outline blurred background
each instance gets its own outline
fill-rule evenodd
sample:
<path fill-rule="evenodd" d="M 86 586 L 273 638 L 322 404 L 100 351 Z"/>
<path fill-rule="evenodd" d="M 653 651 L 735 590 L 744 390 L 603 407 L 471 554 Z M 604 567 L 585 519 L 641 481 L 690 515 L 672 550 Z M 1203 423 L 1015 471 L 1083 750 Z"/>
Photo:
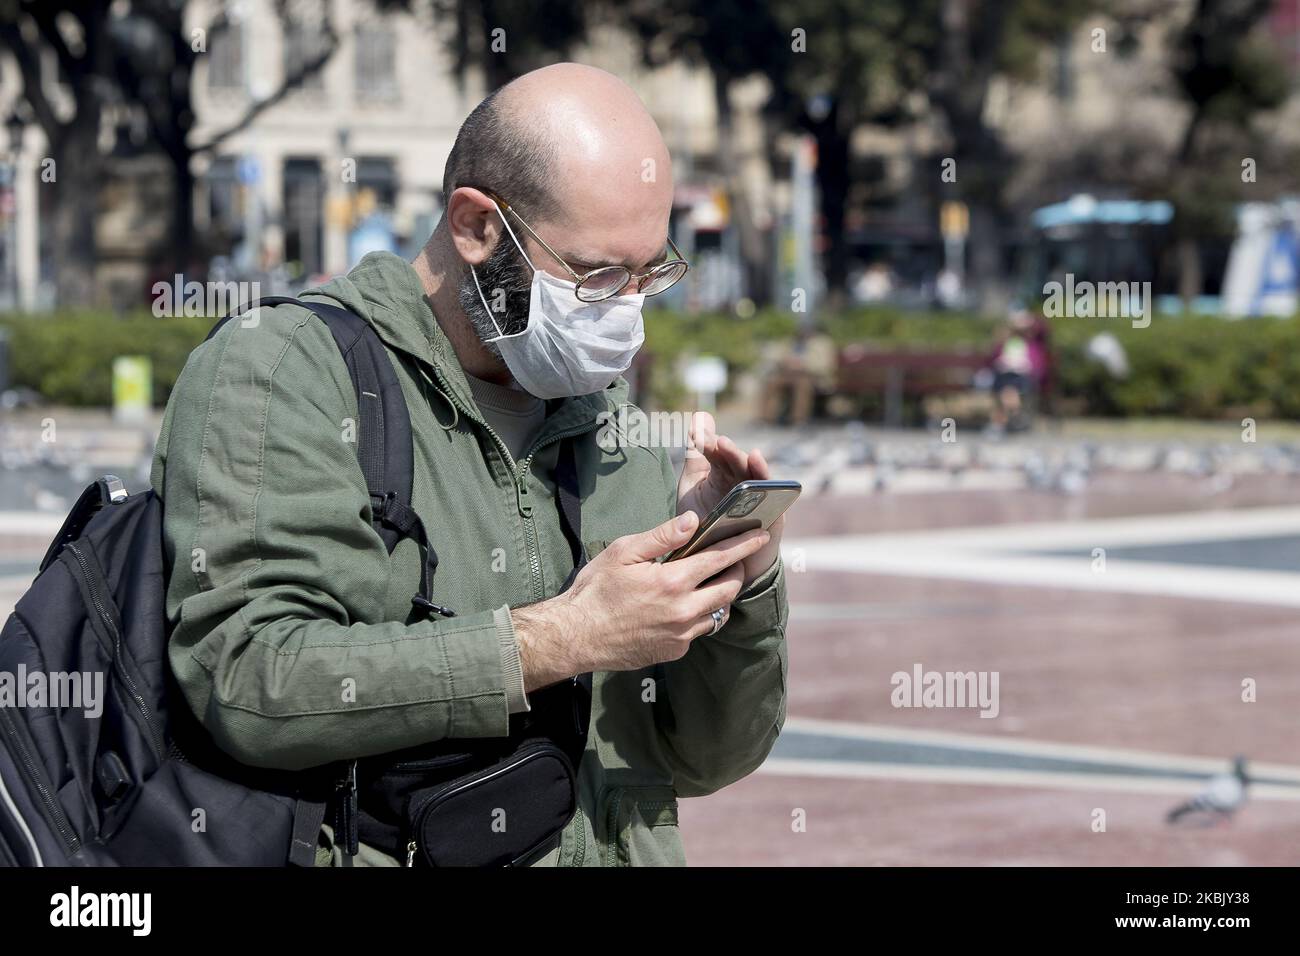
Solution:
<path fill-rule="evenodd" d="M 1300 663 L 1295 656 L 1300 574 L 1300 0 L 801 0 L 797 2 L 362 0 L 0 0 L 0 606 L 8 612 L 82 484 L 109 470 L 143 489 L 161 409 L 189 351 L 219 316 L 211 293 L 292 294 L 348 269 L 372 249 L 413 257 L 439 220 L 442 168 L 461 121 L 488 91 L 533 68 L 567 58 L 605 68 L 629 81 L 658 121 L 674 158 L 673 236 L 693 270 L 647 313 L 647 345 L 628 377 L 647 410 L 714 410 L 723 431 L 766 450 L 777 474 L 805 482 L 784 545 L 791 590 L 789 721 L 773 756 L 754 777 L 681 809 L 692 863 L 851 864 L 1294 864 L 1300 856 Z M 999 676 L 996 717 L 966 707 L 896 707 L 891 676 L 916 669 Z M 1167 812 L 1210 786 L 1210 798 L 1170 825 Z M 1247 783 L 1226 775 L 1236 754 L 1246 757 Z"/>

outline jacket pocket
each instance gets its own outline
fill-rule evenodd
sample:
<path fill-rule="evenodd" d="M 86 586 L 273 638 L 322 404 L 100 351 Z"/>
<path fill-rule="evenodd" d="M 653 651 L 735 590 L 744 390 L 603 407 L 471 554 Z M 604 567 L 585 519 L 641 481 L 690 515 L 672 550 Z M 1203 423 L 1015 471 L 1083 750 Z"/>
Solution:
<path fill-rule="evenodd" d="M 678 827 L 678 805 L 676 791 L 671 786 L 637 786 L 613 788 L 606 791 L 604 807 L 605 842 L 602 863 L 606 866 L 684 866 L 686 862 Z"/>

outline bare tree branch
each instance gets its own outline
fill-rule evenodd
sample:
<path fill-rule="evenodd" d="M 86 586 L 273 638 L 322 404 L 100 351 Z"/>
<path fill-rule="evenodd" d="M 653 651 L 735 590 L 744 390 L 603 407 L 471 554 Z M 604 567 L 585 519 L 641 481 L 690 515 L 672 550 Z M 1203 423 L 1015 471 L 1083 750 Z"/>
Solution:
<path fill-rule="evenodd" d="M 239 120 L 227 128 L 215 134 L 202 144 L 194 147 L 191 152 L 196 155 L 212 151 L 226 140 L 250 126 L 262 114 L 283 100 L 298 86 L 321 71 L 333 56 L 339 45 L 339 39 L 332 20 L 327 14 L 322 26 L 322 32 L 327 42 L 321 51 L 285 76 L 279 88 L 267 97 L 252 105 Z M 290 17 L 281 5 L 282 24 L 287 32 Z"/>
<path fill-rule="evenodd" d="M 78 76 L 87 71 L 86 67 L 90 56 L 90 51 L 86 50 L 85 56 L 80 58 L 73 55 L 57 26 L 55 18 L 58 11 L 48 4 L 44 5 L 33 4 L 30 0 L 26 0 L 21 6 L 36 25 L 43 39 L 54 51 L 63 70 L 70 76 Z"/>
<path fill-rule="evenodd" d="M 20 27 L 15 22 L 0 22 L 0 39 L 11 51 L 19 67 L 23 83 L 23 95 L 33 111 L 37 122 L 42 128 L 50 142 L 54 142 L 63 125 L 49 101 L 42 86 L 39 52 L 33 49 L 23 36 Z"/>

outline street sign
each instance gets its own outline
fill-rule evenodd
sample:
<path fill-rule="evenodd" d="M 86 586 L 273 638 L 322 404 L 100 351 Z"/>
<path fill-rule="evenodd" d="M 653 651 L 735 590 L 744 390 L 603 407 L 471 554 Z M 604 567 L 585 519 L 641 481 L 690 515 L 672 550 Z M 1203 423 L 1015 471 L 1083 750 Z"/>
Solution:
<path fill-rule="evenodd" d="M 260 180 L 260 165 L 256 157 L 251 155 L 246 155 L 239 158 L 236 165 L 236 176 L 239 182 L 244 185 L 254 185 Z"/>
<path fill-rule="evenodd" d="M 965 239 L 969 232 L 969 210 L 965 203 L 956 201 L 946 201 L 941 204 L 940 215 L 940 230 L 943 238 L 950 240 L 957 239 Z"/>
<path fill-rule="evenodd" d="M 711 356 L 702 356 L 689 361 L 683 369 L 683 379 L 688 389 L 695 393 L 701 410 L 712 411 L 718 394 L 726 388 L 728 378 L 726 362 L 722 358 Z"/>
<path fill-rule="evenodd" d="M 113 397 L 114 419 L 120 422 L 141 422 L 146 420 L 152 405 L 151 370 L 151 360 L 146 356 L 119 356 L 113 360 Z"/>

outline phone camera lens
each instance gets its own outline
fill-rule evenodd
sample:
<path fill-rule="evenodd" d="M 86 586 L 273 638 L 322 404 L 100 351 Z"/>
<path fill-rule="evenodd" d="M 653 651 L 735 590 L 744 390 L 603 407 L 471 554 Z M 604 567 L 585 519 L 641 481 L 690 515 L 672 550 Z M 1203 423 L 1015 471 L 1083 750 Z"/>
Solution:
<path fill-rule="evenodd" d="M 728 517 L 737 518 L 745 517 L 754 511 L 762 501 L 764 496 L 762 492 L 755 491 L 744 494 L 737 501 L 726 513 Z"/>

